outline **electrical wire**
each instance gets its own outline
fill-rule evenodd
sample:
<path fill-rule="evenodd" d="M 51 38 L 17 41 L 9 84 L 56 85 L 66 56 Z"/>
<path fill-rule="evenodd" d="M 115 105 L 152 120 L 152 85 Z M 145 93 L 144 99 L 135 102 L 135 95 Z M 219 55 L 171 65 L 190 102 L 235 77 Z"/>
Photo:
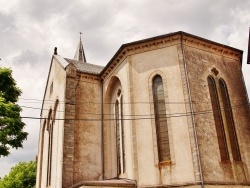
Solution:
<path fill-rule="evenodd" d="M 28 106 L 20 105 L 18 105 L 22 108 L 25 108 L 37 110 L 44 110 L 42 111 L 48 110 L 48 111 L 52 109 L 41 108 Z M 246 104 L 237 105 L 233 105 L 232 108 L 235 107 L 243 105 L 249 105 L 250 103 L 246 103 Z M 56 110 L 56 112 L 66 112 L 63 110 Z M 104 114 L 107 115 L 115 115 L 113 114 Z M 170 103 L 165 103 L 165 105 L 168 105 Z M 89 114 L 93 114 L 95 113 L 86 113 Z M 95 114 L 97 115 L 102 115 L 100 114 Z M 196 105 L 198 105 L 197 103 Z"/>
<path fill-rule="evenodd" d="M 213 113 L 215 111 L 211 110 L 206 110 L 204 111 L 199 111 L 192 113 L 193 112 L 181 113 L 164 114 L 160 114 L 160 116 L 164 116 L 165 117 L 158 117 L 164 119 L 165 118 L 186 117 L 185 116 L 197 115 Z M 75 119 L 67 118 L 56 118 L 53 120 L 63 120 L 68 121 L 66 120 L 84 121 L 113 121 L 118 119 L 112 118 L 103 118 L 105 119 L 97 118 L 92 118 L 94 119 L 86 118 Z M 156 115 L 155 114 L 151 114 L 147 116 L 152 116 L 150 117 L 145 117 L 146 115 L 133 115 L 136 116 L 141 116 L 143 117 L 131 118 L 124 118 L 118 120 L 126 120 L 124 121 L 131 120 L 146 120 L 159 118 L 154 116 Z M 36 119 L 43 120 L 41 119 L 46 119 L 48 118 L 38 117 L 22 117 L 20 118 L 27 119 Z M 234 109 L 242 107 L 249 106 L 249 104 L 243 104 L 245 105 L 240 105 L 232 107 L 231 109 Z M 225 111 L 230 109 L 222 109 L 218 111 Z M 92 114 L 95 115 L 102 115 L 100 114 Z M 129 116 L 133 116 L 131 115 L 126 115 Z"/>
<path fill-rule="evenodd" d="M 42 108 L 44 109 L 36 107 L 26 106 L 20 105 L 20 107 L 25 108 L 29 108 L 39 110 L 50 110 L 52 109 L 48 109 Z M 245 103 L 247 104 L 233 105 L 232 104 L 232 108 L 235 107 L 245 105 L 249 105 L 250 103 Z M 64 111 L 58 111 L 57 109 L 57 112 L 66 112 Z M 166 105 L 169 103 L 164 103 Z M 74 103 L 73 105 L 75 105 Z M 158 103 L 159 105 L 159 102 Z"/>
<path fill-rule="evenodd" d="M 46 100 L 34 99 L 18 98 L 20 99 L 29 102 L 24 102 L 19 100 L 18 103 L 40 103 L 44 102 L 46 104 L 54 104 L 55 102 L 55 100 Z M 86 104 L 97 104 L 101 105 L 102 104 L 106 104 L 110 105 L 111 104 L 116 104 L 114 103 L 106 103 L 91 101 L 85 101 L 79 100 L 75 103 Z M 150 104 L 154 103 L 153 101 L 151 102 L 142 101 L 139 101 L 135 102 L 123 102 L 123 104 Z M 172 101 L 168 102 L 165 102 L 165 104 L 189 104 L 189 102 L 183 102 Z M 209 100 L 205 100 L 207 101 L 192 101 L 193 104 L 208 103 L 212 102 Z M 60 104 L 67 104 L 67 101 L 59 101 Z M 241 101 L 239 100 L 231 100 L 231 102 L 236 101 Z M 222 101 L 218 101 L 221 103 L 222 103 Z"/>

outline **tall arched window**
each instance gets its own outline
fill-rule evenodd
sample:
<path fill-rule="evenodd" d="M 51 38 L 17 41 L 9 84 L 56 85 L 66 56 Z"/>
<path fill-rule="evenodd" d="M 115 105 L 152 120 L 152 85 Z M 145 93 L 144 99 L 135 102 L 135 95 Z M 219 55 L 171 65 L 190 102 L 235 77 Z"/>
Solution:
<path fill-rule="evenodd" d="M 45 118 L 41 131 L 41 135 L 40 140 L 41 138 L 40 143 L 40 155 L 39 153 L 40 157 L 40 161 L 39 172 L 39 182 L 38 187 L 41 187 L 42 176 L 43 170 L 42 172 L 43 165 L 43 161 L 44 155 L 43 157 L 44 153 L 44 140 L 45 132 L 46 124 L 46 120 Z"/>
<path fill-rule="evenodd" d="M 167 161 L 171 161 L 170 152 L 169 140 L 168 131 L 168 127 L 166 114 L 166 110 L 164 93 L 163 84 L 161 76 L 157 75 L 153 78 L 153 96 L 154 104 L 155 118 L 156 132 L 157 136 L 157 140 L 158 154 L 159 162 Z"/>
<path fill-rule="evenodd" d="M 53 148 L 53 132 L 54 124 L 56 117 L 57 108 L 59 103 L 59 100 L 57 99 L 54 106 L 53 114 L 52 115 L 52 110 L 50 109 L 48 117 L 47 125 L 48 135 L 49 133 L 48 150 L 48 155 L 47 172 L 47 186 L 49 186 L 51 185 L 51 181 L 52 165 Z"/>
<path fill-rule="evenodd" d="M 124 174 L 126 170 L 125 157 L 125 135 L 124 126 L 123 111 L 123 97 L 122 94 L 120 99 L 121 115 L 121 127 L 122 131 L 121 129 L 122 135 L 122 151 L 123 167 L 123 172 Z"/>
<path fill-rule="evenodd" d="M 51 162 L 52 154 L 52 134 L 53 130 L 52 125 L 52 110 L 50 109 L 48 117 L 47 126 L 48 136 L 49 134 L 48 143 L 48 158 L 47 162 L 48 160 L 47 165 L 47 186 L 50 186 L 51 184 L 51 164 L 52 160 Z"/>
<path fill-rule="evenodd" d="M 217 135 L 219 147 L 221 158 L 221 160 L 229 160 L 229 158 L 227 144 L 226 140 L 224 127 L 221 114 L 219 101 L 217 91 L 215 82 L 213 78 L 211 77 L 209 77 L 207 78 L 209 90 L 212 107 L 215 124 Z"/>
<path fill-rule="evenodd" d="M 219 86 L 221 94 L 225 117 L 226 122 L 225 122 L 227 126 L 231 149 L 232 151 L 233 160 L 238 161 L 242 160 L 241 159 L 238 143 L 235 127 L 232 112 L 232 110 L 229 98 L 227 87 L 225 82 L 223 81 L 225 80 L 220 79 L 219 82 Z"/>
<path fill-rule="evenodd" d="M 119 110 L 119 104 L 118 99 L 115 104 L 115 112 L 116 128 L 116 141 L 117 157 L 117 175 L 119 176 L 121 173 L 121 149 L 120 144 L 121 146 L 120 140 L 121 142 L 120 129 L 120 125 Z"/>
<path fill-rule="evenodd" d="M 116 131 L 116 140 L 117 158 L 117 177 L 119 177 L 119 175 L 123 172 L 124 174 L 126 169 L 125 164 L 125 137 L 124 130 L 123 111 L 123 98 L 120 94 L 121 91 L 118 91 L 119 94 L 115 104 L 115 113 Z"/>

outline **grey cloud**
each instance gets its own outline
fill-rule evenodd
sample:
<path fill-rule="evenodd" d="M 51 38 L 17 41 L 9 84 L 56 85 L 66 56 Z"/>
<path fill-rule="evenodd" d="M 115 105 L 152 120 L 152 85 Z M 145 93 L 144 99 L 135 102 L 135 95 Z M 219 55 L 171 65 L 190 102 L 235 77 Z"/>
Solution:
<path fill-rule="evenodd" d="M 49 60 L 48 58 L 52 55 L 50 54 L 49 54 L 48 50 L 45 49 L 44 51 L 40 52 L 36 52 L 29 49 L 24 49 L 26 50 L 22 50 L 21 53 L 13 58 L 13 63 L 16 65 L 29 64 L 33 66 L 40 66 L 44 63 L 41 62 L 45 62 Z"/>
<path fill-rule="evenodd" d="M 6 34 L 8 32 L 12 32 L 16 27 L 15 28 L 15 23 L 13 15 L 7 15 L 0 12 L 0 31 L 2 34 Z"/>
<path fill-rule="evenodd" d="M 4 47 L 0 48 L 0 57 L 2 58 L 4 57 L 7 52 L 8 54 L 9 49 L 13 48 L 13 44 L 15 44 L 15 40 L 13 40 L 13 38 L 16 39 L 15 35 L 16 31 L 15 32 L 16 28 L 15 21 L 13 15 L 7 15 L 0 12 L 0 27 L 1 45 Z"/>
<path fill-rule="evenodd" d="M 37 152 L 36 145 L 34 148 L 34 144 L 33 146 L 28 147 L 30 148 L 23 146 L 25 147 L 17 150 L 13 150 L 12 149 L 11 154 L 7 159 L 7 161 L 11 163 L 15 163 L 17 161 L 26 161 L 35 160 L 36 155 L 35 153 Z"/>
<path fill-rule="evenodd" d="M 61 14 L 69 7 L 70 7 L 70 3 L 68 1 L 64 0 L 60 1 L 61 0 L 52 0 L 54 1 L 48 0 L 42 0 L 44 1 L 36 0 L 26 0 L 19 4 L 19 11 L 21 14 L 25 14 L 28 15 L 38 22 L 45 22 L 49 19 L 54 15 Z"/>

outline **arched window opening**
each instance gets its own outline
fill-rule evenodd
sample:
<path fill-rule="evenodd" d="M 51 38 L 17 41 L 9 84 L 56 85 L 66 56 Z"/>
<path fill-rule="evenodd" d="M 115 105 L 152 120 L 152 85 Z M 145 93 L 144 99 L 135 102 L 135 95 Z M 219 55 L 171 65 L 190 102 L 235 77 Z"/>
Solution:
<path fill-rule="evenodd" d="M 157 138 L 157 142 L 158 152 L 159 162 L 165 161 L 169 161 L 171 160 L 170 153 L 169 139 L 168 132 L 168 127 L 166 114 L 166 110 L 164 92 L 162 78 L 158 75 L 153 78 L 153 98 L 154 102 L 155 120 Z"/>
<path fill-rule="evenodd" d="M 41 187 L 42 175 L 43 171 L 42 170 L 43 165 L 44 145 L 44 138 L 46 126 L 46 120 L 45 118 L 41 131 L 41 135 L 40 140 L 41 138 L 40 143 L 40 152 L 39 156 L 40 154 L 40 159 L 39 164 L 40 162 L 39 171 L 39 182 L 38 187 Z"/>
<path fill-rule="evenodd" d="M 116 141 L 117 157 L 117 175 L 119 176 L 121 173 L 121 148 L 120 146 L 121 142 L 120 144 L 121 139 L 120 134 L 120 125 L 119 110 L 119 104 L 118 99 L 115 104 L 115 114 L 116 130 Z"/>
<path fill-rule="evenodd" d="M 103 108 L 106 112 L 103 117 L 105 119 L 113 119 L 113 121 L 103 121 L 103 138 L 104 144 L 103 142 L 104 150 L 104 175 L 105 179 L 107 179 L 115 177 L 119 178 L 124 176 L 126 172 L 126 151 L 125 146 L 126 148 L 125 133 L 126 131 L 125 126 L 126 122 L 125 122 L 123 117 L 124 111 L 123 107 L 124 105 L 124 97 L 123 92 L 122 85 L 118 77 L 114 76 L 110 78 L 109 84 L 104 95 L 104 104 Z"/>
<path fill-rule="evenodd" d="M 47 186 L 50 186 L 51 184 L 51 180 L 52 164 L 53 148 L 53 133 L 54 123 L 56 118 L 56 114 L 58 106 L 59 100 L 57 99 L 54 106 L 53 114 L 52 115 L 52 110 L 49 111 L 48 122 L 48 129 L 47 127 L 49 136 L 48 151 L 48 162 L 47 167 L 48 165 L 47 170 Z"/>
<path fill-rule="evenodd" d="M 57 110 L 59 102 L 59 100 L 57 99 L 54 106 L 53 117 L 53 123 L 55 121 L 56 117 Z"/>
<path fill-rule="evenodd" d="M 217 91 L 214 79 L 210 77 L 207 78 L 209 90 L 212 107 L 214 119 L 217 135 L 219 147 L 221 158 L 222 161 L 229 160 L 229 156 L 228 151 L 227 144 L 226 140 L 224 127 L 221 114 L 220 108 Z"/>
<path fill-rule="evenodd" d="M 232 113 L 232 110 L 229 98 L 227 87 L 225 82 L 221 79 L 219 81 L 219 86 L 221 94 L 223 107 L 225 116 L 226 123 L 228 130 L 229 139 L 232 152 L 233 160 L 237 161 L 241 161 L 241 158 L 238 143 L 235 127 L 234 121 Z"/>
<path fill-rule="evenodd" d="M 123 111 L 123 97 L 122 94 L 120 100 L 121 116 L 121 121 L 122 137 L 122 148 L 123 164 L 123 172 L 124 174 L 126 170 L 125 155 L 125 137 L 124 126 Z"/>
<path fill-rule="evenodd" d="M 48 137 L 49 135 L 48 142 L 48 157 L 47 162 L 48 160 L 47 165 L 47 186 L 50 186 L 51 184 L 51 165 L 52 149 L 52 110 L 50 109 L 48 117 L 47 125 Z"/>

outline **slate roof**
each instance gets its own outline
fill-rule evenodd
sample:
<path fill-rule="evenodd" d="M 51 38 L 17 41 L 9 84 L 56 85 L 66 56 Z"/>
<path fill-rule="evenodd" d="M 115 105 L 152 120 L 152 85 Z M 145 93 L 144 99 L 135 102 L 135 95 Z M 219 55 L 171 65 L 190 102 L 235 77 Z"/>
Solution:
<path fill-rule="evenodd" d="M 66 58 L 64 59 L 69 63 L 73 63 L 76 67 L 79 72 L 87 73 L 92 74 L 99 75 L 100 73 L 104 68 L 103 66 L 96 65 L 88 63 L 84 63 L 80 61 L 70 59 Z"/>

